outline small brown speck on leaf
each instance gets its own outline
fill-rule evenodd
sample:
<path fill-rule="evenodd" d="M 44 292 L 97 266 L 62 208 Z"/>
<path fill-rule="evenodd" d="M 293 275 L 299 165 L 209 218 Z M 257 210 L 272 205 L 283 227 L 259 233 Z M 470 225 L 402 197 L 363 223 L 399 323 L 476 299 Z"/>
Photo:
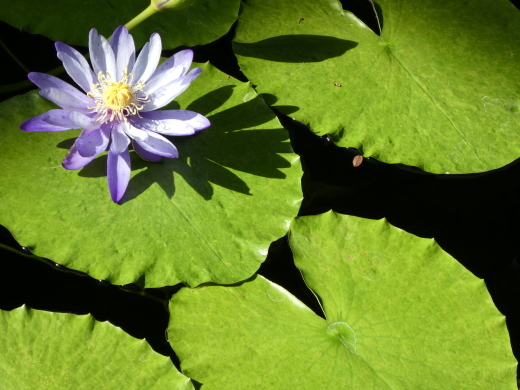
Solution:
<path fill-rule="evenodd" d="M 304 21 L 307 21 L 303 18 L 301 18 L 298 23 L 299 24 L 300 24 Z"/>
<path fill-rule="evenodd" d="M 354 167 L 357 167 L 361 165 L 363 161 L 363 157 L 364 156 L 358 155 L 354 157 L 352 163 Z"/>
<path fill-rule="evenodd" d="M 334 86 L 339 87 L 343 86 L 342 85 L 338 83 L 334 83 Z"/>

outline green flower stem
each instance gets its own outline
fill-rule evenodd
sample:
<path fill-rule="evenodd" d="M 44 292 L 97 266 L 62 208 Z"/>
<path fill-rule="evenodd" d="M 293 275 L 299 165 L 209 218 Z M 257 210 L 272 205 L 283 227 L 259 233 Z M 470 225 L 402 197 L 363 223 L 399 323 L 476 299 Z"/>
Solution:
<path fill-rule="evenodd" d="M 132 19 L 132 20 L 125 24 L 125 28 L 126 27 L 130 30 L 139 24 L 146 19 L 154 14 L 159 11 L 151 4 L 149 6 L 138 15 Z"/>
<path fill-rule="evenodd" d="M 133 28 L 149 17 L 159 11 L 151 4 L 146 8 L 146 9 L 127 23 L 125 25 L 129 30 Z M 0 85 L 0 94 L 8 93 L 24 89 L 33 86 L 34 88 L 34 84 L 28 80 L 24 80 L 16 83 L 5 85 Z M 0 44 L 17 63 L 29 74 L 29 71 L 14 55 L 5 45 L 0 39 Z M 64 66 L 60 66 L 53 69 L 45 73 L 52 75 L 57 76 L 64 72 Z M 84 58 L 89 58 L 88 53 Z"/>

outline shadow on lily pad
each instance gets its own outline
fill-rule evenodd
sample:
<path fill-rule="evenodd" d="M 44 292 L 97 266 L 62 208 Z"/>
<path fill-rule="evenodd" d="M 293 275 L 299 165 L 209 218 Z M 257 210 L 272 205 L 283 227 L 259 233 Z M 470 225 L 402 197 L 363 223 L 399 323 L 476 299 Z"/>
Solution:
<path fill-rule="evenodd" d="M 279 169 L 291 167 L 290 162 L 278 154 L 292 152 L 287 133 L 284 128 L 268 129 L 259 128 L 275 118 L 261 98 L 256 95 L 250 100 L 211 115 L 211 113 L 222 106 L 226 100 L 230 98 L 233 92 L 233 86 L 226 86 L 211 92 L 194 101 L 186 108 L 207 116 L 211 123 L 210 127 L 193 136 L 181 137 L 168 137 L 178 149 L 180 157 L 176 159 L 164 158 L 161 162 L 155 163 L 144 161 L 132 150 L 131 155 L 131 166 L 133 171 L 140 170 L 130 181 L 128 188 L 123 198 L 122 203 L 132 200 L 144 192 L 154 183 L 158 184 L 170 199 L 175 195 L 176 188 L 174 172 L 178 175 L 202 197 L 209 201 L 213 195 L 213 184 L 242 194 L 252 196 L 251 189 L 243 177 L 239 177 L 234 171 L 242 172 L 252 175 L 276 179 L 284 179 L 286 175 Z M 78 175 L 84 177 L 105 177 L 107 158 L 105 153 L 80 170 Z M 69 147 L 73 144 L 69 140 L 59 143 L 58 147 Z"/>
<path fill-rule="evenodd" d="M 297 34 L 299 35 L 286 35 L 268 38 L 264 40 L 252 43 L 243 43 L 233 42 L 233 48 L 238 55 L 257 58 L 271 61 L 292 63 L 319 62 L 342 55 L 347 51 L 357 46 L 356 42 L 351 41 L 328 36 Z"/>

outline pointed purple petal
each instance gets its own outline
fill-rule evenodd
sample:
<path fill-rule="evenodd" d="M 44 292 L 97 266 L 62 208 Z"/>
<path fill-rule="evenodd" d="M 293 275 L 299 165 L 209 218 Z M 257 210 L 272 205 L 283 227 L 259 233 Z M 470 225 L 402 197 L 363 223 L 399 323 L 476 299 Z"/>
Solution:
<path fill-rule="evenodd" d="M 135 140 L 135 143 L 150 153 L 161 156 L 171 158 L 177 158 L 179 155 L 177 150 L 175 146 L 168 140 L 162 136 L 153 132 L 149 132 L 147 140 L 144 142 L 142 142 Z"/>
<path fill-rule="evenodd" d="M 102 36 L 98 34 L 96 29 L 91 29 L 89 36 L 89 47 L 90 57 L 96 77 L 100 71 L 101 72 L 106 75 L 108 73 L 112 77 L 116 77 L 116 68 L 114 51 L 106 39 Z"/>
<path fill-rule="evenodd" d="M 137 142 L 133 140 L 132 142 L 135 152 L 142 158 L 147 161 L 153 162 L 157 162 L 162 160 L 162 156 L 157 155 L 149 152 L 141 147 Z"/>
<path fill-rule="evenodd" d="M 135 127 L 130 124 L 132 123 L 128 123 L 125 129 L 127 135 L 131 138 L 142 142 L 145 141 L 148 137 L 148 133 L 145 131 L 141 129 Z"/>
<path fill-rule="evenodd" d="M 32 72 L 28 74 L 28 78 L 41 89 L 54 88 L 61 90 L 67 93 L 72 96 L 79 101 L 83 101 L 87 102 L 87 105 L 92 105 L 93 100 L 89 98 L 81 92 L 76 88 L 56 77 L 42 73 Z"/>
<path fill-rule="evenodd" d="M 95 129 L 100 127 L 101 123 L 97 121 L 94 115 L 85 115 L 81 113 L 77 112 L 71 112 L 69 117 L 70 121 L 76 126 L 73 128 L 79 128 L 87 130 Z"/>
<path fill-rule="evenodd" d="M 110 44 L 114 52 L 116 60 L 116 73 L 115 77 L 118 81 L 121 80 L 123 73 L 126 70 L 129 74 L 132 70 L 135 62 L 135 47 L 133 37 L 129 34 L 128 29 L 124 26 L 119 26 L 115 31 L 110 39 Z"/>
<path fill-rule="evenodd" d="M 108 155 L 107 172 L 107 176 L 109 189 L 112 200 L 116 203 L 120 201 L 124 194 L 128 185 L 130 174 L 130 160 L 128 148 L 127 148 L 121 152 L 123 153 L 113 153 L 111 149 Z"/>
<path fill-rule="evenodd" d="M 160 37 L 157 33 L 151 34 L 150 42 L 145 45 L 141 51 L 136 61 L 132 72 L 134 75 L 134 82 L 142 81 L 146 82 L 155 71 L 160 58 L 161 50 L 162 46 Z"/>
<path fill-rule="evenodd" d="M 77 139 L 75 143 L 76 149 L 82 157 L 90 157 L 95 156 L 106 150 L 108 143 L 109 139 L 101 129 L 95 129 L 91 130 L 84 130 Z"/>
<path fill-rule="evenodd" d="M 91 89 L 93 84 L 97 83 L 97 79 L 83 55 L 73 48 L 61 42 L 56 42 L 55 45 L 58 57 L 63 63 L 65 69 L 71 77 L 85 92 L 89 92 Z"/>
<path fill-rule="evenodd" d="M 150 94 L 169 83 L 180 77 L 184 76 L 190 67 L 193 59 L 193 51 L 188 49 L 178 52 L 160 65 L 146 84 L 145 92 Z"/>
<path fill-rule="evenodd" d="M 25 121 L 20 125 L 20 129 L 24 131 L 38 132 L 39 131 L 45 132 L 47 131 L 52 132 L 63 131 L 72 129 L 72 127 L 64 127 L 52 125 L 44 121 L 42 118 L 43 114 L 35 117 L 30 118 Z"/>
<path fill-rule="evenodd" d="M 90 113 L 91 111 L 88 107 L 92 105 L 92 100 L 83 95 L 79 97 L 72 95 L 66 91 L 56 88 L 46 88 L 39 91 L 39 94 L 43 97 L 53 102 L 64 109 L 68 111 L 75 111 L 83 113 Z"/>
<path fill-rule="evenodd" d="M 174 136 L 184 136 L 191 135 L 195 134 L 195 129 L 186 122 L 178 120 L 173 119 L 165 120 L 157 120 L 142 118 L 135 117 L 131 119 L 131 124 L 138 129 L 143 130 L 151 131 L 167 135 Z"/>
<path fill-rule="evenodd" d="M 85 157 L 81 156 L 78 152 L 75 143 L 65 157 L 62 163 L 62 167 L 68 170 L 75 170 L 79 169 L 83 167 L 93 160 L 95 156 Z"/>
<path fill-rule="evenodd" d="M 61 109 L 54 109 L 48 111 L 42 115 L 42 119 L 46 122 L 54 126 L 69 127 L 76 129 L 77 128 L 74 122 L 70 117 L 71 116 L 71 112 Z"/>
<path fill-rule="evenodd" d="M 202 68 L 195 68 L 189 73 L 182 77 L 177 79 L 170 83 L 158 89 L 153 93 L 149 95 L 150 102 L 146 103 L 143 111 L 150 111 L 155 110 L 164 106 L 171 102 L 175 98 L 188 88 L 190 84 L 195 78 L 199 76 L 202 71 Z"/>
<path fill-rule="evenodd" d="M 25 131 L 63 131 L 78 128 L 69 118 L 70 113 L 68 111 L 60 109 L 53 109 L 43 114 L 29 119 L 23 122 L 20 126 L 21 129 Z"/>
<path fill-rule="evenodd" d="M 80 155 L 77 149 L 78 138 L 64 159 L 62 163 L 62 167 L 69 170 L 74 170 L 82 168 L 95 158 L 98 155 L 105 150 L 106 150 L 111 129 L 111 125 L 103 124 L 100 129 L 102 138 L 106 139 L 107 144 L 105 145 L 100 145 L 97 149 L 97 153 L 87 157 Z"/>
<path fill-rule="evenodd" d="M 124 129 L 125 123 L 114 123 L 112 128 L 111 135 L 112 142 L 110 147 L 110 151 L 115 154 L 122 153 L 126 148 L 127 150 L 130 140 L 125 133 Z"/>
<path fill-rule="evenodd" d="M 157 122 L 158 121 L 167 122 L 170 120 L 182 121 L 188 124 L 195 129 L 196 132 L 207 128 L 211 125 L 209 120 L 204 116 L 198 113 L 192 111 L 186 110 L 165 110 L 161 111 L 157 111 L 143 112 L 141 114 L 143 119 Z"/>

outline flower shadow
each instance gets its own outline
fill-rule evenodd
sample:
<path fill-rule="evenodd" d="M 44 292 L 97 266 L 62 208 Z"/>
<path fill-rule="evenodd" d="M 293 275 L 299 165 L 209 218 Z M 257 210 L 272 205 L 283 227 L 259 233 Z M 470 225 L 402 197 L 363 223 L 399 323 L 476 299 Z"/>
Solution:
<path fill-rule="evenodd" d="M 341 56 L 347 51 L 356 47 L 359 43 L 352 41 L 346 40 L 330 36 L 297 34 L 293 35 L 285 35 L 268 38 L 254 43 L 245 43 L 233 42 L 234 51 L 241 56 L 252 57 L 276 62 L 297 63 L 320 62 L 332 58 Z"/>
<path fill-rule="evenodd" d="M 159 185 L 169 199 L 173 198 L 179 184 L 177 180 L 181 178 L 205 200 L 210 200 L 214 193 L 214 186 L 219 186 L 247 196 L 253 195 L 246 179 L 240 172 L 268 178 L 282 179 L 286 176 L 281 169 L 291 167 L 290 163 L 279 154 L 292 152 L 287 133 L 281 126 L 274 128 L 264 125 L 275 117 L 261 98 L 257 96 L 250 100 L 228 108 L 212 115 L 210 113 L 221 107 L 233 95 L 233 86 L 225 86 L 203 95 L 186 108 L 207 116 L 212 126 L 195 135 L 186 137 L 168 137 L 178 148 L 180 157 L 176 159 L 165 159 L 157 163 L 144 161 L 134 151 L 130 152 L 132 171 L 140 170 L 131 179 L 121 203 L 133 200 L 155 183 Z M 97 158 L 79 171 L 78 175 L 84 177 L 106 177 L 106 166 L 107 158 L 106 154 Z M 298 107 L 288 107 L 294 112 Z M 270 96 L 271 101 L 276 101 L 276 97 Z M 264 129 L 254 127 L 269 127 Z"/>

